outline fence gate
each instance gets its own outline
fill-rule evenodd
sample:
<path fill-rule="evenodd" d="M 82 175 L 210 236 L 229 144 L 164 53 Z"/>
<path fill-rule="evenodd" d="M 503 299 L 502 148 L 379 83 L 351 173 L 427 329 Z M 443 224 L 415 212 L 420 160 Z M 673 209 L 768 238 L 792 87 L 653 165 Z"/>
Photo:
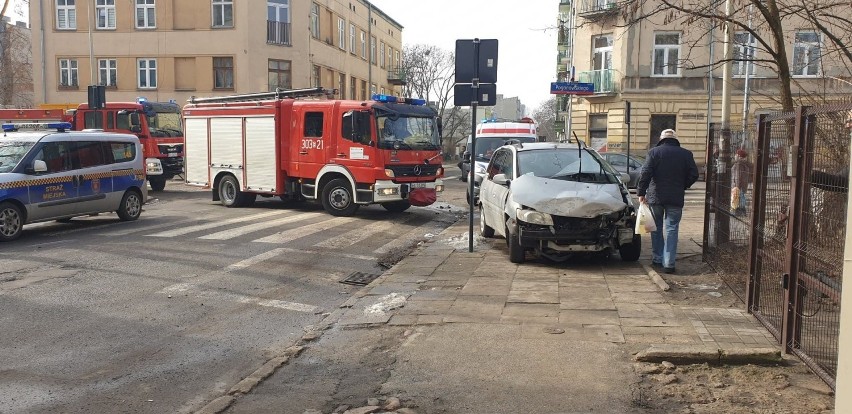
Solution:
<path fill-rule="evenodd" d="M 744 296 L 748 309 L 775 335 L 787 353 L 794 353 L 834 389 L 837 366 L 843 255 L 845 237 L 850 151 L 852 140 L 852 103 L 817 108 L 801 107 L 794 112 L 760 116 L 756 138 L 751 186 L 745 190 L 748 208 L 746 220 L 731 212 L 732 169 L 729 164 L 738 147 L 744 147 L 743 140 L 737 145 L 737 134 L 712 130 L 708 146 L 708 202 L 705 215 L 704 259 L 719 271 L 725 281 Z M 746 273 L 741 272 L 742 254 L 736 250 L 743 247 L 742 234 L 747 236 Z"/>

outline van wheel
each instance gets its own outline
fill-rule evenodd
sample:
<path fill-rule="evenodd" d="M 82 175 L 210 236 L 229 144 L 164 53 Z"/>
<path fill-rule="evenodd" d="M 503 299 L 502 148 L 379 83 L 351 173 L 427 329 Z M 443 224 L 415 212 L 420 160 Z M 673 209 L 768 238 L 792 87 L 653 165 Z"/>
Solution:
<path fill-rule="evenodd" d="M 353 193 L 349 181 L 343 178 L 338 178 L 330 181 L 323 187 L 322 194 L 322 203 L 325 210 L 329 213 L 335 216 L 351 216 L 357 211 L 358 206 L 354 201 Z"/>
<path fill-rule="evenodd" d="M 152 190 L 156 192 L 163 191 L 166 185 L 166 181 L 164 178 L 160 177 L 149 177 L 148 180 Z"/>
<path fill-rule="evenodd" d="M 0 241 L 11 241 L 16 239 L 21 236 L 24 221 L 23 214 L 20 208 L 14 204 L 7 202 L 2 202 L 0 205 Z"/>
<path fill-rule="evenodd" d="M 479 218 L 480 235 L 486 238 L 492 238 L 495 233 L 494 229 L 486 224 L 486 222 L 482 204 L 479 204 L 479 210 L 480 220 Z"/>
<path fill-rule="evenodd" d="M 219 198 L 222 205 L 226 207 L 241 207 L 252 203 L 251 199 L 256 197 L 256 195 L 250 195 L 243 193 L 240 189 L 239 183 L 235 177 L 231 175 L 225 175 L 219 183 Z"/>
<path fill-rule="evenodd" d="M 395 213 L 400 213 L 405 211 L 411 207 L 411 204 L 407 201 L 397 201 L 391 202 L 381 204 L 387 211 Z"/>
<path fill-rule="evenodd" d="M 121 221 L 132 221 L 136 220 L 140 217 L 142 210 L 142 200 L 140 194 L 134 190 L 128 190 L 124 195 L 118 210 L 117 209 L 117 214 Z"/>
<path fill-rule="evenodd" d="M 641 235 L 633 235 L 633 239 L 632 243 L 626 244 L 619 246 L 619 253 L 622 261 L 629 262 L 634 262 L 638 260 L 641 254 Z"/>

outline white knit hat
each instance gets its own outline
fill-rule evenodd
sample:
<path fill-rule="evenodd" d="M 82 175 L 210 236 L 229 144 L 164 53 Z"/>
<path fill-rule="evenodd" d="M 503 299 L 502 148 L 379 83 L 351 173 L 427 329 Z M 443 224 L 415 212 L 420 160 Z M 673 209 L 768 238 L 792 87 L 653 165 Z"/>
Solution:
<path fill-rule="evenodd" d="M 666 129 L 661 132 L 660 139 L 673 138 L 677 139 L 677 135 L 673 129 Z"/>

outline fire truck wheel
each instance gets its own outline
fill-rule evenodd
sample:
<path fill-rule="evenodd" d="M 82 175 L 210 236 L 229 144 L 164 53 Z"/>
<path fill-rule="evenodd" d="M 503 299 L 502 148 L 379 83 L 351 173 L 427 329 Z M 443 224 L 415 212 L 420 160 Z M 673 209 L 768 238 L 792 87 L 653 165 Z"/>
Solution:
<path fill-rule="evenodd" d="M 248 200 L 251 196 L 244 194 L 240 189 L 239 183 L 235 177 L 231 175 L 226 175 L 221 180 L 219 184 L 219 196 L 221 204 L 226 207 L 241 207 L 247 204 Z"/>
<path fill-rule="evenodd" d="M 343 178 L 338 178 L 330 181 L 323 187 L 322 196 L 322 203 L 325 210 L 329 213 L 335 216 L 351 216 L 357 211 L 358 207 L 354 200 L 353 193 L 349 181 Z"/>
<path fill-rule="evenodd" d="M 395 213 L 400 213 L 405 211 L 411 207 L 411 205 L 408 201 L 399 201 L 384 203 L 382 205 L 387 211 Z"/>
<path fill-rule="evenodd" d="M 157 192 L 162 191 L 163 191 L 166 185 L 166 180 L 162 178 L 158 177 L 149 177 L 148 180 L 152 190 Z"/>
<path fill-rule="evenodd" d="M 0 241 L 11 241 L 16 239 L 21 235 L 24 222 L 24 218 L 22 210 L 14 204 L 8 202 L 0 203 Z"/>
<path fill-rule="evenodd" d="M 140 217 L 142 210 L 142 200 L 140 194 L 134 190 L 127 190 L 125 193 L 121 201 L 119 208 L 116 212 L 121 221 L 132 221 L 137 219 Z"/>

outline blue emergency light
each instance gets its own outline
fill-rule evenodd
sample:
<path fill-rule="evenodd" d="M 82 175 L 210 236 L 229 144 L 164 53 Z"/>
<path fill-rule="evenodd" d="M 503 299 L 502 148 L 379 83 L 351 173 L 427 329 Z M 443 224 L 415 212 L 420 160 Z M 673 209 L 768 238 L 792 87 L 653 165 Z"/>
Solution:
<path fill-rule="evenodd" d="M 397 103 L 414 105 L 423 106 L 426 104 L 426 101 L 422 99 L 407 98 L 403 98 L 394 96 L 379 94 L 373 94 L 371 98 L 375 101 L 383 103 Z"/>
<path fill-rule="evenodd" d="M 28 123 L 7 123 L 2 125 L 3 132 L 13 132 L 22 129 L 35 130 L 50 129 L 54 129 L 59 132 L 63 132 L 72 128 L 71 123 L 67 122 L 41 123 L 35 123 L 32 122 Z"/>

